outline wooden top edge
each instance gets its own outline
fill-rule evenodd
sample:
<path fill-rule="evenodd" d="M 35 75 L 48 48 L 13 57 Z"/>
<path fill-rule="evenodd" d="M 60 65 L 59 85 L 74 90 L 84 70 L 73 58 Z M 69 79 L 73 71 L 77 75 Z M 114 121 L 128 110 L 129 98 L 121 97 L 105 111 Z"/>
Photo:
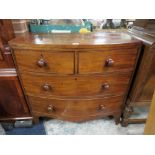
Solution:
<path fill-rule="evenodd" d="M 93 33 L 83 34 L 76 33 L 66 34 L 30 34 L 30 33 L 23 36 L 19 36 L 10 41 L 9 42 L 10 46 L 14 48 L 29 46 L 35 47 L 37 44 L 37 47 L 42 47 L 46 45 L 47 47 L 51 47 L 62 46 L 63 48 L 70 47 L 75 48 L 79 48 L 91 46 L 99 46 L 118 45 L 135 44 L 140 43 L 140 41 L 132 36 L 125 32 L 91 32 Z"/>
<path fill-rule="evenodd" d="M 140 29 L 132 28 L 131 30 L 127 30 L 129 31 L 127 32 L 135 38 L 147 44 L 152 45 L 155 43 L 155 36 L 152 35 L 144 31 L 142 30 L 144 29 Z"/>

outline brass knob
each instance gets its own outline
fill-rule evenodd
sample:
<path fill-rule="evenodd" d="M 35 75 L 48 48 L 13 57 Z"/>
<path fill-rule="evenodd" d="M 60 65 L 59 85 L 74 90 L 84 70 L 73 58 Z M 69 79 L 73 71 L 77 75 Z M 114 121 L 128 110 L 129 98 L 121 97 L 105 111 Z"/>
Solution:
<path fill-rule="evenodd" d="M 102 85 L 102 89 L 109 89 L 110 87 L 111 86 L 107 83 L 105 83 Z"/>
<path fill-rule="evenodd" d="M 42 86 L 45 91 L 49 91 L 53 89 L 52 88 L 49 84 L 45 84 Z"/>
<path fill-rule="evenodd" d="M 99 110 L 105 110 L 106 107 L 104 105 L 100 105 L 99 108 Z"/>
<path fill-rule="evenodd" d="M 105 66 L 113 66 L 114 64 L 114 60 L 110 58 L 105 61 Z"/>
<path fill-rule="evenodd" d="M 37 65 L 40 67 L 44 67 L 48 64 L 46 62 L 42 57 L 41 59 L 37 61 Z"/>
<path fill-rule="evenodd" d="M 54 110 L 54 106 L 53 105 L 49 105 L 47 108 L 47 109 L 49 112 L 53 112 Z"/>

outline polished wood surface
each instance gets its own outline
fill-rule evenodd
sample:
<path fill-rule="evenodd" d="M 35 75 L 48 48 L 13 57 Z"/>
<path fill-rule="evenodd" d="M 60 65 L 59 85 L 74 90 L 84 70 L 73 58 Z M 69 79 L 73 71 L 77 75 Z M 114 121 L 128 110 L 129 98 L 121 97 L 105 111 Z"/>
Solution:
<path fill-rule="evenodd" d="M 146 135 L 155 135 L 155 91 L 152 99 L 152 101 L 149 112 L 145 126 L 144 133 Z"/>
<path fill-rule="evenodd" d="M 149 56 L 143 56 L 148 59 L 144 61 L 146 62 L 147 61 L 148 61 L 147 68 L 148 66 L 147 70 L 148 68 L 147 77 L 145 79 L 145 84 L 142 88 L 141 92 L 137 94 L 137 101 L 139 102 L 143 101 L 143 102 L 147 101 L 145 102 L 150 102 L 151 98 L 152 98 L 153 92 L 155 88 L 155 66 L 154 68 L 155 64 L 155 48 L 154 51 L 149 51 L 151 52 Z"/>
<path fill-rule="evenodd" d="M 82 74 L 99 73 L 114 72 L 119 71 L 117 72 L 126 71 L 124 70 L 128 71 L 133 69 L 134 65 L 136 60 L 137 50 L 136 48 L 130 48 L 132 49 L 116 50 L 106 50 L 90 51 L 80 52 L 79 55 L 79 73 Z"/>
<path fill-rule="evenodd" d="M 0 69 L 7 68 L 15 68 L 11 53 L 11 50 L 9 46 L 7 45 L 2 45 L 0 48 L 0 58 L 1 56 L 0 61 Z"/>
<path fill-rule="evenodd" d="M 120 115 L 122 107 L 122 101 L 123 97 L 122 96 L 109 98 L 96 98 L 80 99 L 74 100 L 76 99 L 69 99 L 69 100 L 57 98 L 48 99 L 44 98 L 34 97 L 28 96 L 29 100 L 30 100 L 33 111 L 34 116 L 47 116 L 55 118 L 57 118 L 65 120 L 80 122 L 80 121 L 84 121 L 100 117 L 102 118 L 102 117 L 115 114 L 115 112 Z"/>
<path fill-rule="evenodd" d="M 141 59 L 136 75 L 132 91 L 131 90 L 130 96 L 131 102 L 135 102 L 137 106 L 138 105 L 148 105 L 150 104 L 154 89 L 155 89 L 155 67 L 154 69 L 155 61 L 155 48 L 151 48 L 147 46 L 144 47 L 144 52 L 141 58 Z"/>
<path fill-rule="evenodd" d="M 102 49 L 103 45 L 105 49 L 108 48 L 113 48 L 113 46 L 118 47 L 130 48 L 129 47 L 124 45 L 132 44 L 132 45 L 137 47 L 140 42 L 129 35 L 128 34 L 119 32 L 120 33 L 109 33 L 97 32 L 95 33 L 81 34 L 77 33 L 67 34 L 45 34 L 33 35 L 28 34 L 24 36 L 18 37 L 10 41 L 10 45 L 15 48 L 28 49 L 33 49 L 33 48 L 45 50 L 52 47 L 52 49 L 58 48 L 62 50 L 63 50 L 63 48 L 75 49 L 76 48 L 84 48 L 88 49 L 90 47 L 92 50 L 92 47 L 98 48 L 101 47 Z"/>
<path fill-rule="evenodd" d="M 0 66 L 4 65 L 2 63 L 3 58 L 2 49 L 3 46 L 1 38 L 0 39 Z"/>
<path fill-rule="evenodd" d="M 106 116 L 111 115 L 115 118 L 115 122 L 118 123 L 121 115 L 124 104 L 135 68 L 139 53 L 139 49 L 141 46 L 141 42 L 124 33 L 92 33 L 84 35 L 76 34 L 69 34 L 27 35 L 13 39 L 10 43 L 13 50 L 14 59 L 19 73 L 20 79 L 27 97 L 30 102 L 30 104 L 34 117 L 46 116 L 73 121 L 83 121 L 97 118 L 101 118 Z"/>
<path fill-rule="evenodd" d="M 127 102 L 127 106 L 125 111 L 124 112 L 124 119 L 123 117 L 124 123 L 126 125 L 131 122 L 132 124 L 132 120 L 130 118 L 131 113 L 132 115 L 131 109 L 134 109 L 134 107 L 144 106 L 148 107 L 150 105 L 155 87 L 155 40 L 155 20 L 142 20 L 138 21 L 137 21 L 135 26 L 129 31 L 129 34 L 143 42 L 143 48 L 142 48 L 140 57 L 133 83 Z M 143 121 L 137 121 L 137 123 L 141 122 Z M 153 27 L 154 24 L 154 29 Z"/>
<path fill-rule="evenodd" d="M 29 112 L 24 98 L 23 93 L 21 90 L 21 88 L 19 82 L 17 78 L 16 72 L 13 68 L 11 73 L 10 69 L 5 69 L 3 73 L 1 69 L 0 72 L 0 120 L 5 118 L 6 119 L 10 118 L 10 119 L 18 117 L 24 117 L 29 116 Z"/>
<path fill-rule="evenodd" d="M 74 70 L 74 52 L 64 52 L 52 51 L 47 51 L 43 50 L 39 51 L 35 52 L 37 51 L 19 50 L 17 50 L 16 53 L 16 57 L 18 68 L 21 70 L 38 72 L 63 74 L 73 74 Z M 24 58 L 24 62 L 23 60 Z"/>
<path fill-rule="evenodd" d="M 8 41 L 14 38 L 14 34 L 12 25 L 11 20 L 0 20 L 0 121 L 6 121 L 23 120 L 32 118 L 22 90 L 19 81 L 16 71 L 11 52 L 11 48 L 8 45 Z"/>
<path fill-rule="evenodd" d="M 8 44 L 8 41 L 14 38 L 15 37 L 12 23 L 10 19 L 6 19 L 4 20 L 0 19 L 0 37 L 2 41 L 3 44 Z"/>
<path fill-rule="evenodd" d="M 117 94 L 122 95 L 127 90 L 129 81 L 130 80 L 131 72 L 128 72 L 128 74 L 124 74 L 106 75 L 81 75 L 67 76 L 62 76 L 47 74 L 41 75 L 43 74 L 25 73 L 21 73 L 21 77 L 23 82 L 23 85 L 28 95 L 43 96 L 49 96 L 47 97 L 54 96 L 64 96 L 68 97 L 85 96 L 100 96 L 113 95 Z"/>

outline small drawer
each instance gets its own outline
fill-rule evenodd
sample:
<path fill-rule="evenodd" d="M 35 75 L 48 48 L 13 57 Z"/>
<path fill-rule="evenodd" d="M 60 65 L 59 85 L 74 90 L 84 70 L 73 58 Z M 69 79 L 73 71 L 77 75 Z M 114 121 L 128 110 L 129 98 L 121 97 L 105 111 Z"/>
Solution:
<path fill-rule="evenodd" d="M 14 51 L 17 64 L 20 71 L 27 71 L 47 73 L 60 74 L 73 74 L 74 70 L 74 52 L 70 52 L 52 51 L 39 51 L 21 50 L 16 50 Z"/>
<path fill-rule="evenodd" d="M 132 70 L 136 61 L 137 49 L 126 49 L 125 51 L 121 50 L 100 51 L 93 51 L 83 52 L 79 52 L 79 73 L 82 74 L 97 73 L 101 73 L 114 72 L 126 70 Z"/>
<path fill-rule="evenodd" d="M 52 76 L 48 74 L 44 75 L 40 74 L 26 73 L 22 73 L 21 75 L 23 83 L 25 89 L 27 94 L 31 95 L 32 94 L 38 96 L 48 96 L 46 97 L 55 96 L 68 96 L 72 97 L 81 96 L 99 96 L 116 95 L 125 94 L 127 90 L 129 81 L 131 74 L 131 72 L 130 72 L 126 74 L 104 75 L 92 75 L 84 76 L 80 75 L 76 76 Z"/>
<path fill-rule="evenodd" d="M 89 116 L 100 116 L 102 117 L 106 115 L 111 114 L 114 112 L 120 112 L 122 108 L 123 97 L 121 96 L 117 97 L 105 98 L 96 98 L 75 100 L 71 99 L 70 100 L 62 99 L 57 99 L 55 98 L 51 99 L 35 97 L 30 96 L 27 98 L 29 98 L 33 114 L 40 114 L 43 116 L 49 116 L 57 118 L 64 118 L 68 120 L 72 118 L 74 120 L 75 117 L 79 117 L 79 120 Z"/>

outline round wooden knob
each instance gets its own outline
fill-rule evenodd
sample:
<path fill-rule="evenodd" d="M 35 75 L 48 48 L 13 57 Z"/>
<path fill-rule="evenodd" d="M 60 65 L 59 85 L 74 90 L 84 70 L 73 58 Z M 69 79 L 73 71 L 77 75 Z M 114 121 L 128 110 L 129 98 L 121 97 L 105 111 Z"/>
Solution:
<path fill-rule="evenodd" d="M 99 110 L 105 110 L 105 106 L 104 105 L 100 105 L 99 108 Z"/>
<path fill-rule="evenodd" d="M 52 88 L 49 84 L 45 84 L 42 86 L 45 91 L 48 91 L 52 89 Z"/>
<path fill-rule="evenodd" d="M 49 112 L 53 112 L 54 110 L 54 106 L 53 105 L 49 105 L 47 108 L 47 109 Z"/>
<path fill-rule="evenodd" d="M 112 59 L 108 59 L 105 61 L 105 65 L 108 66 L 113 66 L 114 64 L 114 60 Z"/>
<path fill-rule="evenodd" d="M 102 85 L 102 89 L 109 89 L 110 85 L 107 83 L 105 83 Z"/>
<path fill-rule="evenodd" d="M 41 59 L 37 61 L 37 65 L 40 67 L 43 67 L 47 65 L 45 60 L 42 58 Z"/>

